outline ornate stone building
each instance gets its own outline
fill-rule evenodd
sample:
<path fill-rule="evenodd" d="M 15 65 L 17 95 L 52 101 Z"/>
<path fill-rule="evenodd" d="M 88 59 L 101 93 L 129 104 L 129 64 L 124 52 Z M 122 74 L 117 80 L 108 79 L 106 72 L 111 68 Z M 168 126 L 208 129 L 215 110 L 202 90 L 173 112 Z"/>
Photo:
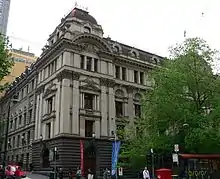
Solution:
<path fill-rule="evenodd" d="M 148 78 L 148 72 L 159 63 L 162 57 L 131 47 L 103 37 L 103 29 L 89 13 L 79 8 L 74 8 L 61 22 L 50 36 L 39 59 L 23 74 L 15 81 L 1 102 L 1 112 L 2 116 L 7 116 L 7 102 L 13 94 L 19 94 L 20 101 L 11 106 L 9 143 L 13 145 L 9 146 L 8 160 L 22 160 L 26 163 L 31 161 L 35 170 L 56 166 L 66 168 L 75 168 L 83 163 L 85 172 L 89 167 L 97 171 L 104 168 L 111 166 L 112 137 L 117 128 L 123 128 L 127 124 L 132 124 L 136 117 L 140 115 L 140 103 L 141 93 L 151 88 L 151 82 Z M 55 146 L 57 150 L 59 157 L 54 159 L 53 155 Z M 22 144 L 21 140 L 26 142 Z"/>

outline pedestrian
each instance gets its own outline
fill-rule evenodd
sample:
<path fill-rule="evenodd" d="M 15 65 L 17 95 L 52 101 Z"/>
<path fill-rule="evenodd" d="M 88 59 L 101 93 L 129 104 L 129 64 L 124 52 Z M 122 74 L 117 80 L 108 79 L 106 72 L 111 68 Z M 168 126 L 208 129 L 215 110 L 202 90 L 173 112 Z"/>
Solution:
<path fill-rule="evenodd" d="M 58 176 L 59 174 L 59 179 L 63 179 L 63 169 L 61 167 L 59 170 Z"/>
<path fill-rule="evenodd" d="M 80 167 L 78 167 L 77 170 L 76 175 L 76 179 L 81 179 L 81 175 L 82 175 Z"/>
<path fill-rule="evenodd" d="M 70 167 L 68 173 L 69 179 L 72 179 L 73 177 L 73 173 L 71 168 Z"/>
<path fill-rule="evenodd" d="M 146 166 L 145 169 L 143 171 L 143 179 L 150 179 L 150 175 L 148 170 Z"/>
<path fill-rule="evenodd" d="M 21 179 L 21 168 L 19 167 L 18 166 L 15 172 L 15 179 Z"/>
<path fill-rule="evenodd" d="M 93 175 L 94 176 L 92 171 L 90 167 L 88 170 L 88 179 L 93 179 Z"/>

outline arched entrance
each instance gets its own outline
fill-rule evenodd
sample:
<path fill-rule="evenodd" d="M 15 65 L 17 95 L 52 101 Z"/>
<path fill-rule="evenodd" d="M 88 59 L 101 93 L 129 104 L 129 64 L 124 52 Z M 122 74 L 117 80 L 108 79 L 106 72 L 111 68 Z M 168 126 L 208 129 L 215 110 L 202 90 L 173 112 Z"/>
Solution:
<path fill-rule="evenodd" d="M 86 143 L 84 151 L 84 174 L 86 177 L 88 173 L 88 169 L 91 169 L 94 174 L 96 173 L 96 159 L 97 151 L 96 144 L 94 140 L 90 141 L 86 141 Z"/>
<path fill-rule="evenodd" d="M 48 148 L 44 148 L 42 152 L 42 168 L 49 168 L 50 167 L 49 156 L 49 149 Z"/>

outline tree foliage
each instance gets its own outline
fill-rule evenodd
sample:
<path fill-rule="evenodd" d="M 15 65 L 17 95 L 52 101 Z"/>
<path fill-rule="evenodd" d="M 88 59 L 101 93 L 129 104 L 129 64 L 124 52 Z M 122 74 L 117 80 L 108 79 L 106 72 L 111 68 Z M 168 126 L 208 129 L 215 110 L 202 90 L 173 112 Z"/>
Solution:
<path fill-rule="evenodd" d="M 9 51 L 11 44 L 10 46 L 8 38 L 6 38 L 2 36 L 0 36 L 0 81 L 2 81 L 3 80 L 5 76 L 7 76 L 10 72 L 11 67 L 14 65 L 13 59 L 12 59 Z M 5 84 L 0 86 L 0 91 L 3 91 L 7 85 L 8 84 Z"/>
<path fill-rule="evenodd" d="M 179 144 L 180 148 L 180 152 L 197 153 L 216 153 L 220 151 L 220 82 L 220 78 L 214 75 L 212 71 L 211 64 L 216 55 L 216 51 L 212 50 L 206 43 L 205 41 L 199 38 L 193 38 L 191 39 L 186 39 L 182 44 L 178 44 L 171 49 L 171 55 L 169 59 L 164 60 L 162 67 L 153 70 L 151 76 L 154 81 L 153 90 L 148 91 L 144 94 L 143 105 L 143 116 L 137 124 L 143 135 L 141 135 L 131 138 L 127 147 L 130 155 L 130 159 L 135 161 L 134 159 L 146 155 L 148 151 L 152 148 L 158 153 L 172 153 L 174 144 Z"/>

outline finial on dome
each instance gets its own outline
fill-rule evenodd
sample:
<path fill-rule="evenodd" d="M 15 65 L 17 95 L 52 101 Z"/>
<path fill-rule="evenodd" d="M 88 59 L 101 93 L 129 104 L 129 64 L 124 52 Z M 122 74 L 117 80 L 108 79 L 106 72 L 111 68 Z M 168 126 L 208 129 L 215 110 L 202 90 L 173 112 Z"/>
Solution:
<path fill-rule="evenodd" d="M 77 1 L 75 1 L 75 2 L 75 6 L 77 9 L 78 5 Z"/>

